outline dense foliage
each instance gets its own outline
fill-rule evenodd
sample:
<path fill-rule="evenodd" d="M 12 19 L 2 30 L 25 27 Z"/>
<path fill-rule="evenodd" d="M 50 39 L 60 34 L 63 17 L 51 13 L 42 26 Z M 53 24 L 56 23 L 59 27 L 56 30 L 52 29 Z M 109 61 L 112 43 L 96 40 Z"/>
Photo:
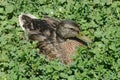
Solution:
<path fill-rule="evenodd" d="M 3 0 L 1 1 L 0 2 L 0 80 L 119 80 L 120 78 L 120 1 L 118 0 Z M 80 25 L 81 29 L 85 35 L 90 37 L 93 41 L 93 43 L 89 44 L 87 48 L 79 47 L 78 46 L 76 53 L 72 56 L 75 61 L 70 64 L 69 67 L 58 61 L 60 60 L 49 61 L 42 55 L 38 54 L 39 49 L 36 49 L 36 44 L 37 42 L 30 43 L 28 39 L 23 39 L 22 33 L 23 34 L 25 34 L 21 29 L 18 23 L 18 16 L 22 13 L 20 12 L 29 13 L 30 13 L 40 18 L 44 15 L 49 15 L 49 16 L 61 19 L 71 19 L 75 21 Z"/>

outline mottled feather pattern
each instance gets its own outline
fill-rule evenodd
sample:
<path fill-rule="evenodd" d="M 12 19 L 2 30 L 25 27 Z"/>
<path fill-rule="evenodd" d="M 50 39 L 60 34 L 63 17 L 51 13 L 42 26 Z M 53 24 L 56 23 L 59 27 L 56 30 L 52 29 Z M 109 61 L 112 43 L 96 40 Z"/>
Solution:
<path fill-rule="evenodd" d="M 28 36 L 31 41 L 36 41 L 34 40 L 38 41 L 38 47 L 40 50 L 40 54 L 42 54 L 46 56 L 49 60 L 57 59 L 62 60 L 60 61 L 66 64 L 68 64 L 73 61 L 71 57 L 74 53 L 76 49 L 77 46 L 84 46 L 84 45 L 80 40 L 76 38 L 76 36 L 80 31 L 78 24 L 77 25 L 74 21 L 68 20 L 57 20 L 50 17 L 46 17 L 43 19 L 38 19 L 32 15 L 25 14 L 21 14 L 19 17 L 19 21 L 20 25 L 22 28 L 24 30 L 28 32 Z"/>

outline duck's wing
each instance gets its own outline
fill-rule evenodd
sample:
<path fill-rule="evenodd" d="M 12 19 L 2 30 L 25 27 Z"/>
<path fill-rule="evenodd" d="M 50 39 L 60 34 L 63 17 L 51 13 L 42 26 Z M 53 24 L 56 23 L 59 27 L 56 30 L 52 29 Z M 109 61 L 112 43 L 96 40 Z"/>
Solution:
<path fill-rule="evenodd" d="M 55 19 L 53 18 L 48 16 L 44 16 L 43 20 L 44 20 L 55 29 L 56 29 L 60 21 L 61 20 Z"/>
<path fill-rule="evenodd" d="M 29 33 L 29 34 L 39 34 L 39 33 L 42 33 L 42 34 L 45 32 L 46 32 L 46 29 L 47 31 L 54 31 L 53 27 L 52 28 L 53 24 L 50 22 L 50 19 L 48 19 L 46 18 L 46 20 L 43 20 L 43 19 L 38 19 L 38 18 L 36 18 L 36 17 L 30 14 L 23 14 L 23 13 L 19 16 L 19 24 L 20 24 L 21 28 Z M 51 20 L 52 20 L 52 19 Z"/>

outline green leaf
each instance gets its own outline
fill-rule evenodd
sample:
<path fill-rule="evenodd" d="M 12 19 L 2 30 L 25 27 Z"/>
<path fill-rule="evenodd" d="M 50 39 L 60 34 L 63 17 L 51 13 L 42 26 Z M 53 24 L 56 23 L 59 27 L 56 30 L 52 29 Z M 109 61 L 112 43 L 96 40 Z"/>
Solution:
<path fill-rule="evenodd" d="M 7 5 L 5 9 L 6 13 L 12 13 L 14 9 L 15 6 L 11 5 Z"/>
<path fill-rule="evenodd" d="M 95 31 L 94 35 L 99 38 L 102 37 L 103 32 L 102 31 L 98 29 L 99 30 Z"/>
<path fill-rule="evenodd" d="M 109 45 L 109 48 L 112 50 L 116 50 L 115 44 L 111 44 L 113 45 Z"/>
<path fill-rule="evenodd" d="M 75 77 L 74 76 L 70 76 L 69 75 L 68 80 L 75 80 Z"/>
<path fill-rule="evenodd" d="M 65 78 L 69 77 L 68 76 L 68 75 L 64 73 L 60 73 L 60 77 Z"/>
<path fill-rule="evenodd" d="M 4 13 L 4 9 L 0 7 L 0 13 Z"/>
<path fill-rule="evenodd" d="M 98 4 L 99 2 L 100 4 L 100 0 L 94 0 L 94 3 Z"/>

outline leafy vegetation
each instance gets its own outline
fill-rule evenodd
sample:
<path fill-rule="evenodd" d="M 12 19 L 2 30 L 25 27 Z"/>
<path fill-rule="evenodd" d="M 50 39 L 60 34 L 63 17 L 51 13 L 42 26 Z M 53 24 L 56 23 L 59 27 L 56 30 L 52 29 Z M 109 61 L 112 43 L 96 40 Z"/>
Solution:
<path fill-rule="evenodd" d="M 1 34 L 0 41 L 0 80 L 119 80 L 120 78 L 120 1 L 118 0 L 4 0 L 0 1 L 0 36 Z M 29 13 L 30 13 L 40 18 L 44 15 L 48 15 L 56 18 L 65 19 L 71 19 L 75 21 L 80 25 L 81 29 L 85 35 L 90 37 L 93 41 L 93 43 L 89 44 L 87 48 L 79 47 L 78 47 L 76 52 L 73 56 L 74 62 L 72 62 L 69 66 L 69 67 L 58 61 L 60 60 L 49 61 L 42 55 L 38 54 L 39 49 L 36 49 L 36 42 L 30 43 L 29 40 L 24 40 L 22 34 L 25 34 L 24 33 L 21 29 L 18 23 L 18 16 L 22 13 L 20 12 Z"/>

